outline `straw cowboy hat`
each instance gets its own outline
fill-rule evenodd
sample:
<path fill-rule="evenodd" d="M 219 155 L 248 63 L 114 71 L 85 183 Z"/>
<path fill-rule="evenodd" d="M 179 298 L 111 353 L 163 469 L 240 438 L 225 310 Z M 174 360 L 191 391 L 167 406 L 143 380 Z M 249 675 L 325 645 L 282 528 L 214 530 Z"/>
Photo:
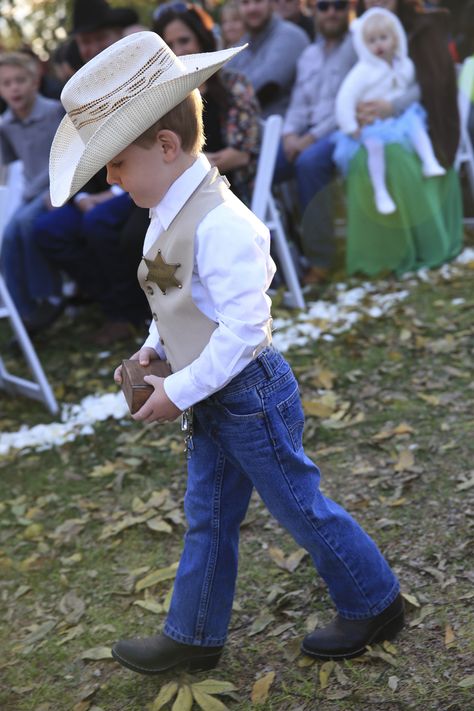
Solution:
<path fill-rule="evenodd" d="M 67 113 L 59 126 L 52 144 L 50 159 L 50 183 L 51 201 L 54 206 L 60 206 L 83 187 L 88 180 L 153 124 L 179 103 L 193 90 L 199 86 L 244 47 L 177 57 L 157 34 L 149 31 L 132 34 L 118 41 L 92 59 L 69 80 L 63 89 L 61 99 Z"/>

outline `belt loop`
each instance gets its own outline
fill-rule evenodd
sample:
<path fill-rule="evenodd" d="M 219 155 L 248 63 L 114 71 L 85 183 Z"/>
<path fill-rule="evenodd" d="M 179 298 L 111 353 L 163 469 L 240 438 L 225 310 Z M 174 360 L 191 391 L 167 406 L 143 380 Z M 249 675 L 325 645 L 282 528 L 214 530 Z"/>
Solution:
<path fill-rule="evenodd" d="M 268 359 L 268 347 L 257 357 L 257 361 L 261 364 L 267 375 L 270 380 L 274 374 L 274 370 L 271 364 Z"/>

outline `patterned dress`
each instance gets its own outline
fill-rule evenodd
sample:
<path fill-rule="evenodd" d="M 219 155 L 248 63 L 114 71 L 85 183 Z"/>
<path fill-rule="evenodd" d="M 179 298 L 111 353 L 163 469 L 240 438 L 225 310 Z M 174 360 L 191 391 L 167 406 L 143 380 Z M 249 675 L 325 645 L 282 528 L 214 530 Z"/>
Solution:
<path fill-rule="evenodd" d="M 228 93 L 228 110 L 221 113 L 221 131 L 224 145 L 250 154 L 250 162 L 244 167 L 238 168 L 230 172 L 227 176 L 231 184 L 232 191 L 246 204 L 250 204 L 255 176 L 261 137 L 260 110 L 252 85 L 242 74 L 228 70 L 221 70 L 220 77 L 222 82 Z"/>

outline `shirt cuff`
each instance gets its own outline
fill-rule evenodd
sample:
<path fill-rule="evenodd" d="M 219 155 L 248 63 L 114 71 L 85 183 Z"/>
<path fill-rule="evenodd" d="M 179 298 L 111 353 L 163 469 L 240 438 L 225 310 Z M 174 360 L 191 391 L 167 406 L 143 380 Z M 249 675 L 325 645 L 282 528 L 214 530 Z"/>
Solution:
<path fill-rule="evenodd" d="M 191 376 L 190 368 L 186 367 L 176 373 L 172 374 L 165 379 L 163 384 L 165 392 L 169 399 L 182 411 L 194 405 L 209 396 L 209 392 L 206 391 L 200 392 L 197 387 Z"/>
<path fill-rule="evenodd" d="M 114 196 L 118 196 L 124 193 L 125 192 L 120 186 L 113 184 L 110 188 L 110 190 Z"/>

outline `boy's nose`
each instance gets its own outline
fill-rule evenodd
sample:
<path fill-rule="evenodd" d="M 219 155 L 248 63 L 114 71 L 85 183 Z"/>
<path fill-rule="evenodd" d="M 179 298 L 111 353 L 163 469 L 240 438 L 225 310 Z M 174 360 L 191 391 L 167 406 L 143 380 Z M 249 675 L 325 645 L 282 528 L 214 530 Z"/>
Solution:
<path fill-rule="evenodd" d="M 107 171 L 106 180 L 109 185 L 113 185 L 118 181 L 114 178 L 113 174 L 113 170 L 108 164 L 106 167 Z"/>

